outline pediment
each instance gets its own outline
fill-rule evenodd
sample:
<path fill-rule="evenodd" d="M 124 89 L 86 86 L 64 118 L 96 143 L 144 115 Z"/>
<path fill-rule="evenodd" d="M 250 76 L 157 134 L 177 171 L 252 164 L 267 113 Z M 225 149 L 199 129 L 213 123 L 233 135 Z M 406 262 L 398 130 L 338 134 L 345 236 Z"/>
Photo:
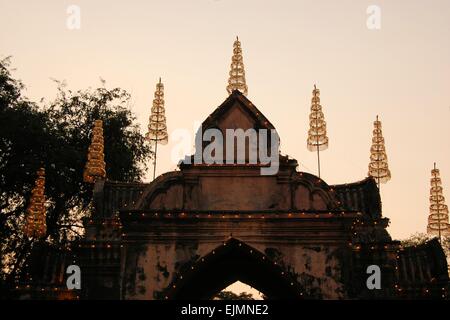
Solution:
<path fill-rule="evenodd" d="M 275 129 L 268 119 L 259 111 L 257 107 L 240 92 L 236 89 L 213 113 L 209 115 L 207 119 L 202 124 L 202 129 L 205 130 L 209 128 L 218 128 L 222 130 L 227 129 L 241 129 L 246 130 L 250 128 L 259 129 Z"/>

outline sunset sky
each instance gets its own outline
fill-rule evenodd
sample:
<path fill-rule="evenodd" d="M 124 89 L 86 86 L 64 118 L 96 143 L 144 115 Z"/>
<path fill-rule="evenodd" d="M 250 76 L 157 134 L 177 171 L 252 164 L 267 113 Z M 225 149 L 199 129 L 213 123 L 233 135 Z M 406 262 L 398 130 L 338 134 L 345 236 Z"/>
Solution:
<path fill-rule="evenodd" d="M 281 152 L 298 160 L 300 171 L 317 173 L 316 154 L 308 151 L 306 145 L 311 95 L 314 83 L 319 87 L 330 141 L 329 149 L 322 153 L 322 178 L 329 184 L 353 182 L 366 178 L 374 119 L 378 113 L 382 122 L 392 180 L 382 187 L 383 215 L 391 219 L 389 230 L 393 238 L 404 238 L 415 232 L 425 232 L 427 221 L 430 171 L 435 160 L 440 170 L 448 205 L 450 198 L 450 40 L 450 0 L 405 0 L 387 1 L 343 0 L 339 1 L 311 0 L 306 1 L 220 0 L 139 1 L 73 0 L 10 1 L 0 0 L 0 57 L 13 56 L 14 75 L 27 85 L 26 96 L 36 101 L 43 97 L 48 101 L 55 97 L 56 87 L 51 78 L 67 81 L 68 87 L 74 90 L 100 86 L 99 77 L 105 79 L 108 87 L 120 86 L 132 93 L 132 109 L 145 133 L 156 83 L 160 75 L 165 85 L 165 96 L 169 133 L 182 127 L 193 132 L 194 123 L 202 122 L 227 96 L 226 88 L 234 38 L 238 35 L 242 44 L 249 98 L 277 128 L 281 139 Z M 159 174 L 176 168 L 171 159 L 171 151 L 177 142 L 169 139 L 169 144 L 159 148 Z M 71 30 L 66 27 L 68 5 L 78 5 L 81 10 L 81 30 Z M 368 5 L 378 5 L 381 10 L 381 30 L 371 30 L 366 27 Z"/>

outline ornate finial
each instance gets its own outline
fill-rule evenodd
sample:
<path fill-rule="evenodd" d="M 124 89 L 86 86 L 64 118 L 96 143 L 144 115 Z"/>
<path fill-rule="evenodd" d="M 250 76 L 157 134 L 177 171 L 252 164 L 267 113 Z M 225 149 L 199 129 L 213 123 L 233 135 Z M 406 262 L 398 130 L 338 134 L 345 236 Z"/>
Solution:
<path fill-rule="evenodd" d="M 154 143 L 167 144 L 168 140 L 168 136 L 167 129 L 165 113 L 164 100 L 164 86 L 160 79 L 156 86 L 156 90 L 154 96 L 153 105 L 151 109 L 151 114 L 149 118 L 148 132 L 146 136 L 147 140 Z"/>
<path fill-rule="evenodd" d="M 96 120 L 94 124 L 91 143 L 88 150 L 88 158 L 83 175 L 84 181 L 88 183 L 94 183 L 99 178 L 105 178 L 106 174 L 104 156 L 104 149 L 103 124 L 102 120 Z"/>
<path fill-rule="evenodd" d="M 227 89 L 228 94 L 231 94 L 233 90 L 238 90 L 246 96 L 248 93 L 248 88 L 246 84 L 245 73 L 242 53 L 241 44 L 237 36 L 234 44 L 233 53 L 231 65 L 231 69 L 229 73 L 229 77 Z"/>
<path fill-rule="evenodd" d="M 450 236 L 449 212 L 443 194 L 442 181 L 441 181 L 439 169 L 436 168 L 436 163 L 434 163 L 434 167 L 431 171 L 431 179 L 429 216 L 428 219 L 427 233 L 430 234 L 438 235 L 440 242 L 442 237 L 443 236 Z"/>
<path fill-rule="evenodd" d="M 154 166 L 154 179 L 156 175 L 156 167 L 157 145 L 160 144 L 164 145 L 168 143 L 168 137 L 164 103 L 164 86 L 160 79 L 156 86 L 156 90 L 154 96 L 153 105 L 151 109 L 151 114 L 149 118 L 148 132 L 146 136 L 147 140 L 155 145 Z"/>
<path fill-rule="evenodd" d="M 378 183 L 378 187 L 381 183 L 385 183 L 391 179 L 391 175 L 390 171 L 388 167 L 387 156 L 385 148 L 385 141 L 382 134 L 381 121 L 378 120 L 378 114 L 374 123 L 374 128 L 373 132 L 372 145 L 370 151 L 371 152 L 370 159 L 368 175 L 374 177 Z"/>
<path fill-rule="evenodd" d="M 320 157 L 319 152 L 328 149 L 328 139 L 326 129 L 326 123 L 324 119 L 324 115 L 322 111 L 322 107 L 320 103 L 320 90 L 316 88 L 316 84 L 314 87 L 311 108 L 311 112 L 309 117 L 310 121 L 310 128 L 308 132 L 307 147 L 309 151 L 317 151 L 318 159 L 318 175 L 320 178 Z"/>
<path fill-rule="evenodd" d="M 24 233 L 29 237 L 34 237 L 41 238 L 45 236 L 47 231 L 46 226 L 46 219 L 45 196 L 45 168 L 40 168 L 37 172 L 37 177 L 35 181 L 35 187 L 33 188 L 30 203 L 27 209 L 27 215 L 25 224 Z"/>

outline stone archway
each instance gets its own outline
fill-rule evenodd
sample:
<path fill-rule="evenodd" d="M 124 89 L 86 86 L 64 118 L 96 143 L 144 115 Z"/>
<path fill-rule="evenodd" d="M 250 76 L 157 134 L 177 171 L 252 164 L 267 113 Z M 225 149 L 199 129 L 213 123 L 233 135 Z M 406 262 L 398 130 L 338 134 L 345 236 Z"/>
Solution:
<path fill-rule="evenodd" d="M 311 174 L 297 171 L 298 164 L 296 160 L 280 154 L 278 158 L 279 171 L 274 175 L 261 175 L 262 163 L 212 164 L 196 160 L 197 153 L 204 151 L 205 145 L 196 139 L 196 153 L 185 157 L 177 171 L 165 173 L 148 184 L 97 180 L 94 190 L 95 213 L 86 225 L 86 236 L 80 248 L 83 262 L 83 296 L 88 298 L 155 299 L 208 299 L 228 285 L 239 280 L 261 291 L 270 299 L 295 299 L 304 297 L 314 299 L 394 298 L 398 296 L 395 285 L 412 288 L 408 296 L 414 296 L 425 286 L 439 290 L 448 284 L 447 268 L 443 267 L 433 273 L 430 263 L 420 264 L 403 257 L 398 242 L 393 241 L 386 229 L 390 220 L 382 216 L 380 195 L 375 181 L 371 178 L 349 184 L 331 185 Z M 202 124 L 199 133 L 209 128 L 228 129 L 275 129 L 256 106 L 238 91 L 234 91 Z M 382 266 L 383 280 L 382 290 L 370 291 L 366 285 L 366 267 L 374 264 Z M 399 278 L 417 264 L 427 271 L 420 279 L 415 276 L 406 280 Z M 223 243 L 231 235 L 236 238 Z M 445 258 L 437 258 L 445 266 Z M 432 257 L 436 254 L 419 253 Z"/>
<path fill-rule="evenodd" d="M 277 264 L 269 259 L 264 254 L 248 245 L 234 238 L 232 238 L 199 260 L 192 266 L 172 284 L 166 298 L 179 300 L 188 299 L 210 299 L 217 293 L 231 284 L 237 281 L 243 282 L 257 289 L 270 299 L 299 299 L 303 298 L 303 292 L 296 281 L 290 278 L 288 274 Z"/>

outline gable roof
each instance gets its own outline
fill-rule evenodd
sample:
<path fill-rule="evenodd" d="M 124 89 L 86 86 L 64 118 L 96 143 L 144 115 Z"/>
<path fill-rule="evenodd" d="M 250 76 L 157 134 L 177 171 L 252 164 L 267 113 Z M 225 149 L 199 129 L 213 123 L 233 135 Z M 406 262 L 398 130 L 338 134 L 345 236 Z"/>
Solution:
<path fill-rule="evenodd" d="M 238 90 L 234 90 L 223 103 L 214 110 L 206 119 L 202 124 L 203 130 L 213 127 L 218 127 L 221 120 L 228 111 L 238 102 L 248 114 L 255 122 L 255 129 L 275 129 L 271 122 L 265 117 L 257 107 Z"/>

